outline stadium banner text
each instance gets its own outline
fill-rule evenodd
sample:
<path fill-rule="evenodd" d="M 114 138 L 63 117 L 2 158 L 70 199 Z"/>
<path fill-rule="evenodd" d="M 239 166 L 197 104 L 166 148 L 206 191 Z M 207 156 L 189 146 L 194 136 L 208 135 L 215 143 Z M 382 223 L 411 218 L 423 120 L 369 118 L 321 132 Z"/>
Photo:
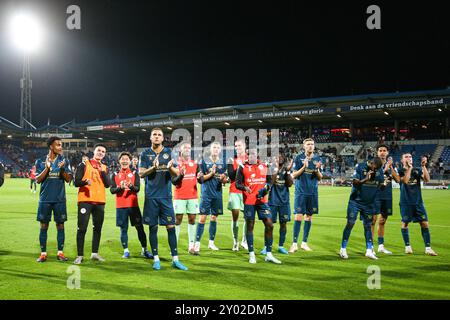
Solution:
<path fill-rule="evenodd" d="M 204 123 L 239 121 L 258 120 L 295 117 L 302 116 L 313 116 L 325 114 L 331 114 L 339 112 L 357 112 L 374 110 L 395 109 L 400 109 L 425 108 L 445 105 L 450 104 L 450 99 L 446 98 L 438 99 L 421 99 L 367 104 L 351 105 L 339 107 L 319 107 L 315 106 L 307 107 L 302 107 L 298 110 L 287 111 L 283 110 L 278 111 L 258 112 L 251 112 L 244 114 L 236 114 L 213 116 L 204 116 L 188 119 L 171 119 L 169 115 L 166 119 L 150 121 L 144 121 L 116 124 L 89 126 L 85 129 L 88 131 L 93 131 L 112 130 L 124 128 L 148 128 L 160 126 L 179 126 Z"/>

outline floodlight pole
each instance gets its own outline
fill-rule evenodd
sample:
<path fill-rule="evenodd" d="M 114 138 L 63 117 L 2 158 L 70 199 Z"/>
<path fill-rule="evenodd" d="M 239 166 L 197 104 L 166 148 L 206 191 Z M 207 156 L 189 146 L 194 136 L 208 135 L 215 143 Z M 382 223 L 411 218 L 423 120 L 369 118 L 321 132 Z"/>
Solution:
<path fill-rule="evenodd" d="M 31 100 L 31 96 L 32 82 L 30 72 L 30 63 L 29 54 L 25 52 L 23 63 L 23 72 L 22 77 L 20 81 L 21 93 L 20 120 L 20 127 L 29 129 L 31 128 L 30 124 L 32 123 Z"/>

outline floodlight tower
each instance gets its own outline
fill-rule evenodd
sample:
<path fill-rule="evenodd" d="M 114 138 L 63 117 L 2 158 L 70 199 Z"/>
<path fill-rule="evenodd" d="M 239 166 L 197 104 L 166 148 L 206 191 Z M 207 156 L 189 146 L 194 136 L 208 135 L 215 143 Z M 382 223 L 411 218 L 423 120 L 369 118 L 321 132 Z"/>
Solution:
<path fill-rule="evenodd" d="M 24 53 L 23 68 L 22 77 L 20 80 L 21 94 L 20 117 L 20 126 L 23 128 L 31 128 L 32 120 L 32 109 L 31 98 L 32 82 L 30 72 L 30 66 L 29 53 Z"/>
<path fill-rule="evenodd" d="M 42 29 L 40 23 L 33 15 L 26 13 L 20 13 L 12 16 L 10 23 L 11 35 L 13 41 L 23 54 L 23 64 L 22 77 L 20 80 L 21 98 L 20 105 L 20 127 L 28 129 L 33 128 L 32 121 L 32 110 L 31 99 L 32 83 L 30 71 L 30 54 L 36 51 L 40 46 L 42 38 Z"/>

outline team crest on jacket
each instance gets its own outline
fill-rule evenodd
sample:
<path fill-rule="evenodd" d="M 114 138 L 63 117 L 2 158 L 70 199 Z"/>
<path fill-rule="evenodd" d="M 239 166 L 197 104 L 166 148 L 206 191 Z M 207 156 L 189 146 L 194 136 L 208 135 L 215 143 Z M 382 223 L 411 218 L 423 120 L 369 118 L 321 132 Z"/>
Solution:
<path fill-rule="evenodd" d="M 264 166 L 261 164 L 258 166 L 259 170 L 263 170 Z"/>
<path fill-rule="evenodd" d="M 167 160 L 169 157 L 170 156 L 166 153 L 163 154 L 163 159 Z"/>
<path fill-rule="evenodd" d="M 192 167 L 195 165 L 191 162 L 189 162 L 189 166 Z"/>
<path fill-rule="evenodd" d="M 128 177 L 131 178 L 133 177 L 133 174 L 132 173 L 128 173 Z"/>

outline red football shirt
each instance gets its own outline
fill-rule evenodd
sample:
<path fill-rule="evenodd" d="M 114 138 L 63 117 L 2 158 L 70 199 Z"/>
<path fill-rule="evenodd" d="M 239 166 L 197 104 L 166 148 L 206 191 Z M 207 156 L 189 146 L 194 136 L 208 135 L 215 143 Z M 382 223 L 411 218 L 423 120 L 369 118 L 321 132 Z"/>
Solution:
<path fill-rule="evenodd" d="M 29 178 L 33 180 L 37 179 L 36 178 L 36 169 L 31 169 L 30 171 Z"/>
<path fill-rule="evenodd" d="M 197 180 L 197 171 L 198 165 L 196 161 L 192 160 L 185 161 L 184 159 L 180 158 L 178 161 L 178 166 L 181 172 L 182 167 L 186 170 L 183 178 L 181 182 L 176 185 L 174 195 L 174 200 L 183 200 L 198 199 Z"/>
<path fill-rule="evenodd" d="M 124 191 L 116 194 L 116 208 L 123 208 L 138 207 L 138 198 L 137 193 L 129 189 L 125 189 Z M 117 172 L 114 176 L 115 182 L 117 186 L 121 186 L 120 185 L 122 181 L 126 181 L 127 184 L 131 183 L 133 185 L 135 184 L 136 172 L 131 171 L 129 168 L 125 170 L 121 170 Z"/>
<path fill-rule="evenodd" d="M 261 199 L 257 199 L 258 193 L 259 190 L 265 187 L 267 180 L 267 172 L 268 174 L 267 166 L 263 163 L 258 162 L 257 164 L 253 164 L 245 163 L 243 170 L 243 178 L 244 176 L 243 185 L 247 186 L 251 189 L 251 193 L 243 192 L 243 196 L 244 204 L 251 205 L 258 205 L 267 203 L 267 195 Z"/>
<path fill-rule="evenodd" d="M 246 157 L 245 156 L 242 158 L 234 158 L 233 164 L 233 168 L 236 172 L 240 164 L 242 164 L 246 161 Z M 235 193 L 242 194 L 242 191 L 236 188 L 236 182 L 237 181 L 233 180 L 230 185 L 229 193 Z"/>

